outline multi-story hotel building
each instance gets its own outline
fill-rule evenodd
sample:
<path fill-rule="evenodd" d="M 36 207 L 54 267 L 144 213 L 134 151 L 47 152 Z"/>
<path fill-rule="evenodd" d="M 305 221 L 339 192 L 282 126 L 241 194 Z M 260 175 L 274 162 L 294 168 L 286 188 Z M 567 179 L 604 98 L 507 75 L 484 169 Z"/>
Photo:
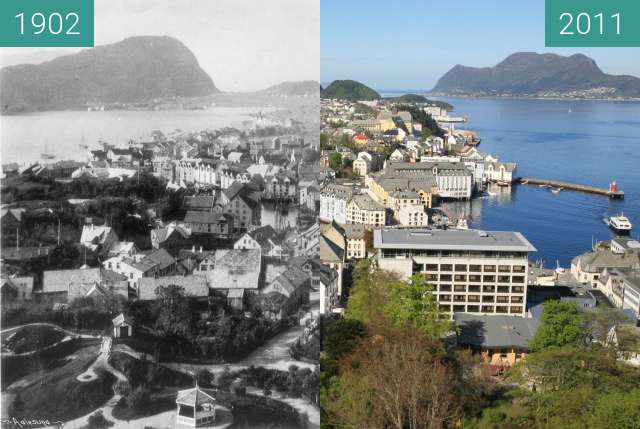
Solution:
<path fill-rule="evenodd" d="M 528 266 L 528 253 L 536 250 L 522 234 L 508 231 L 397 229 L 380 229 L 374 231 L 374 246 L 378 251 L 377 261 L 381 269 L 396 272 L 405 279 L 417 273 L 424 273 L 432 286 L 442 310 L 450 313 L 459 312 L 478 314 L 507 314 L 525 316 Z"/>

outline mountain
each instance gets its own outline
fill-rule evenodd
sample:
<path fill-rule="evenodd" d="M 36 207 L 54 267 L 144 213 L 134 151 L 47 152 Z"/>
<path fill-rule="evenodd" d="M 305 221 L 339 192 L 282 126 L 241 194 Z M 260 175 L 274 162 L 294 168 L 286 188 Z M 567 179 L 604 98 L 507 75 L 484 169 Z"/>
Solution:
<path fill-rule="evenodd" d="M 456 65 L 441 77 L 431 92 L 435 93 L 472 95 L 505 95 L 520 96 L 524 95 L 541 96 L 572 96 L 590 98 L 633 98 L 640 97 L 640 79 L 632 76 L 617 76 L 606 74 L 599 68 L 594 60 L 582 54 L 577 54 L 566 57 L 555 54 L 541 54 L 524 52 L 512 54 L 494 67 L 478 68 Z"/>
<path fill-rule="evenodd" d="M 353 101 L 363 101 L 376 100 L 382 97 L 374 90 L 361 83 L 351 80 L 336 80 L 321 91 L 321 98 L 330 99 L 339 99 Z"/>
<path fill-rule="evenodd" d="M 271 86 L 259 92 L 269 95 L 278 96 L 304 96 L 313 95 L 318 96 L 319 88 L 319 84 L 317 81 L 309 80 L 303 81 L 289 81 Z"/>
<path fill-rule="evenodd" d="M 36 65 L 19 65 L 6 67 L 0 70 L 0 88 L 2 112 L 44 110 L 57 110 L 83 108 L 88 104 L 127 103 L 143 102 L 156 98 L 206 96 L 218 91 L 212 80 L 200 67 L 193 53 L 179 41 L 170 37 L 143 36 L 128 38 L 120 42 L 97 47 L 61 57 Z"/>

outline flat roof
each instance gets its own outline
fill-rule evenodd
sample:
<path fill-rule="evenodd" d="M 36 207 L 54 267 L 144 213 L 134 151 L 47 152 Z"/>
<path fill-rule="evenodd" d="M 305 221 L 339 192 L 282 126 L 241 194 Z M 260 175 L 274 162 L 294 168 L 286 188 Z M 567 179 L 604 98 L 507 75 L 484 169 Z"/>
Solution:
<path fill-rule="evenodd" d="M 378 249 L 393 249 L 448 250 L 491 251 L 507 251 L 530 252 L 537 250 L 521 233 L 512 231 L 453 230 L 425 229 L 375 229 L 374 234 L 374 247 Z"/>

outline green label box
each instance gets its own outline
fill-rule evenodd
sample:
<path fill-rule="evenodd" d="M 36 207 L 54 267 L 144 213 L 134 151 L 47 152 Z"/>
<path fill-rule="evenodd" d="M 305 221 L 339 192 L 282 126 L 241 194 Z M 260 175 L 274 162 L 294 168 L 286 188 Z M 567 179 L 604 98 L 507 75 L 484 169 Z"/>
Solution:
<path fill-rule="evenodd" d="M 545 47 L 640 47 L 640 0 L 545 0 Z"/>
<path fill-rule="evenodd" d="M 90 47 L 94 46 L 94 0 L 0 0 L 0 46 L 7 47 Z"/>

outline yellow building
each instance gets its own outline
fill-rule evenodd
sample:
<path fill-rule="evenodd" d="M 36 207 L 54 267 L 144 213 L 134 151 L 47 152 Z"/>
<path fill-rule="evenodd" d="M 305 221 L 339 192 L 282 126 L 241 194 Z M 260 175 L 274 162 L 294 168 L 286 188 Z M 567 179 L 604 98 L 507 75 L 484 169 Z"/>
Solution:
<path fill-rule="evenodd" d="M 437 194 L 437 185 L 434 177 L 427 175 L 420 177 L 406 177 L 388 176 L 384 174 L 368 174 L 365 179 L 365 184 L 369 190 L 373 193 L 379 203 L 385 207 L 396 210 L 393 205 L 397 203 L 397 199 L 392 197 L 392 194 L 399 192 L 404 192 L 418 195 L 423 205 L 427 208 L 431 208 L 433 201 L 433 194 Z M 414 200 L 411 198 L 406 198 L 404 200 Z M 405 202 L 409 205 L 409 201 Z"/>
<path fill-rule="evenodd" d="M 361 194 L 359 195 L 354 195 L 347 204 L 347 224 L 360 224 L 372 227 L 380 227 L 384 226 L 386 221 L 385 214 L 385 207 L 375 201 L 367 194 Z"/>

